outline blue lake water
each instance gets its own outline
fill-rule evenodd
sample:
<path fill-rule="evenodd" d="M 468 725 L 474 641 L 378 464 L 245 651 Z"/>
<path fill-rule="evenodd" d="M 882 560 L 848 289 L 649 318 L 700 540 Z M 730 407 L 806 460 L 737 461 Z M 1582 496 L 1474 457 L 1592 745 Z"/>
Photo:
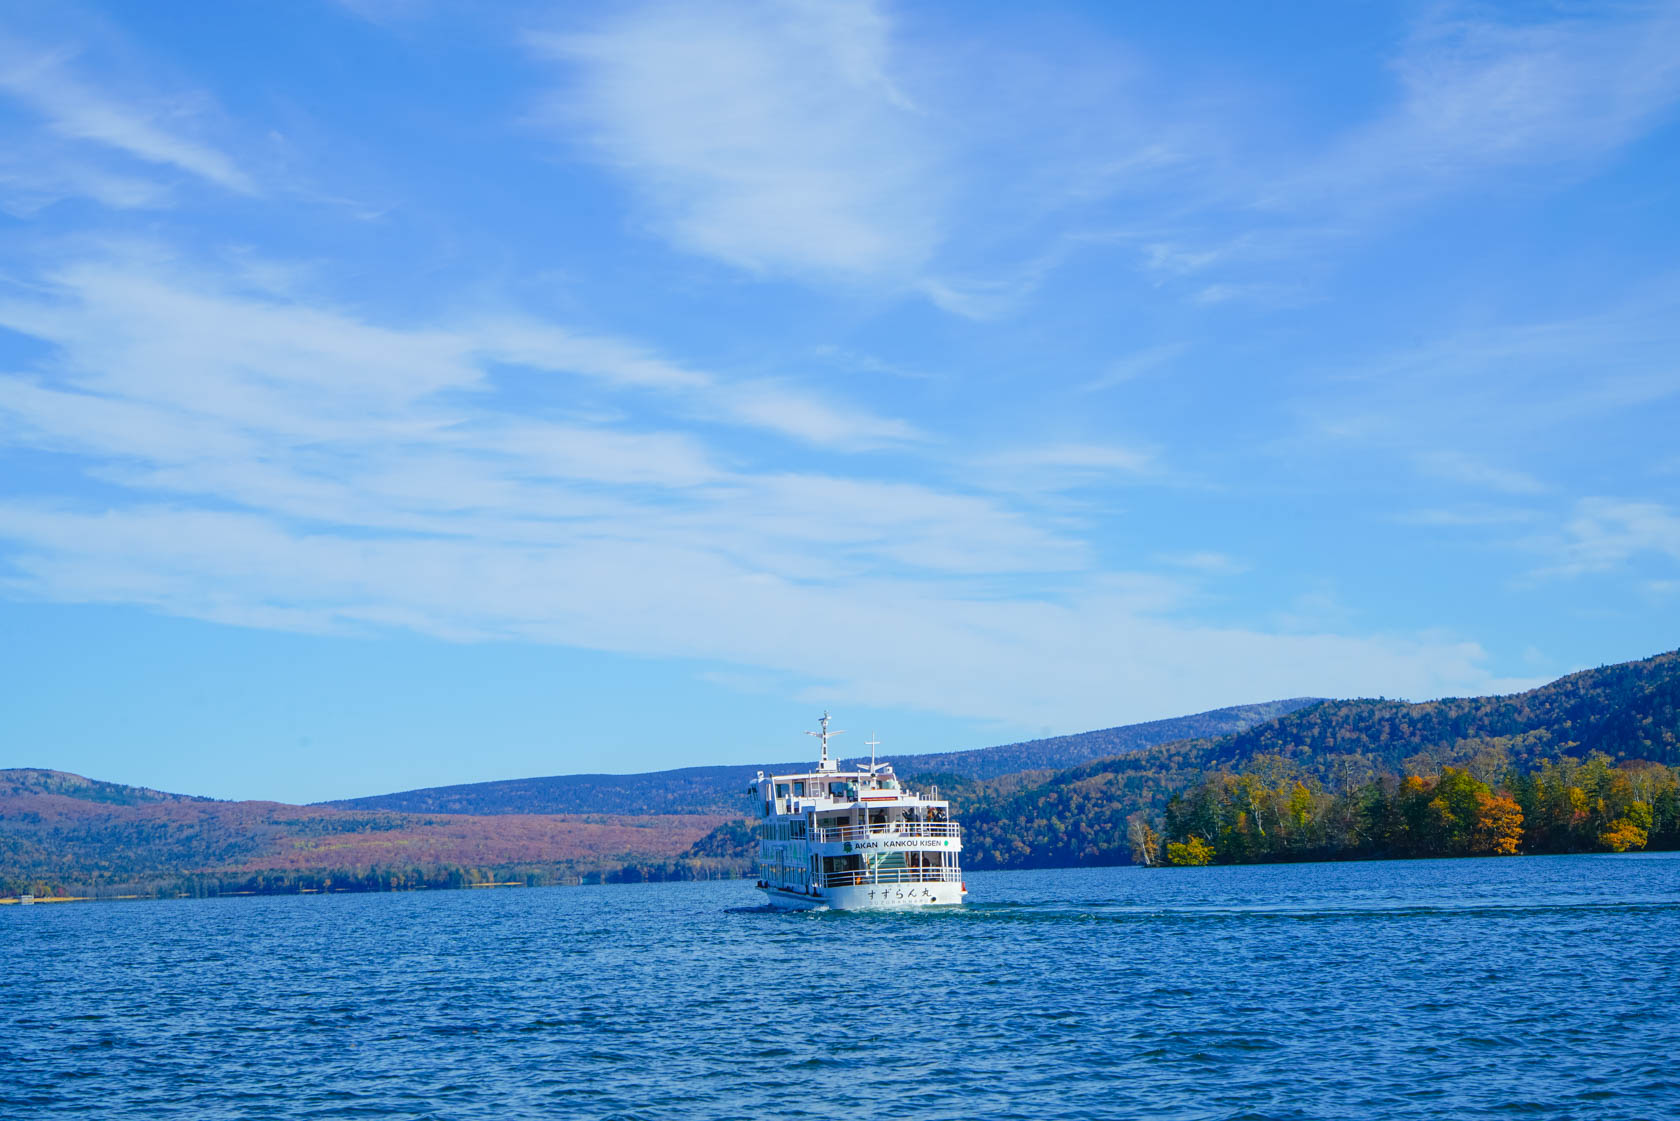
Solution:
<path fill-rule="evenodd" d="M 970 907 L 943 914 L 765 913 L 749 884 L 723 883 L 265 898 L 0 908 L 0 1118 L 738 1118 L 764 1116 L 944 1118 L 1418 1118 L 1508 1116 L 1669 1119 L 1680 1112 L 1680 855 L 1647 855 L 1157 870 L 1127 868 L 972 874 Z"/>

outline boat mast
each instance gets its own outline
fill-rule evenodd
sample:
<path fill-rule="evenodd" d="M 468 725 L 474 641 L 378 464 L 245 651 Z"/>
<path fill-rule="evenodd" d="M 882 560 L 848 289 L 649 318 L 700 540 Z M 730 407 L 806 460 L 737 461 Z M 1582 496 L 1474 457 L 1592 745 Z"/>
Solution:
<path fill-rule="evenodd" d="M 876 771 L 876 749 L 880 743 L 875 737 L 876 733 L 872 732 L 872 740 L 866 741 L 866 745 L 871 747 L 871 757 L 870 768 L 872 776 Z"/>
<path fill-rule="evenodd" d="M 844 730 L 829 731 L 828 726 L 830 718 L 829 713 L 825 710 L 820 719 L 821 731 L 817 732 L 806 731 L 804 734 L 820 737 L 821 745 L 821 755 L 818 772 L 829 772 L 837 770 L 837 762 L 830 760 L 828 753 L 828 741 L 831 736 L 844 734 Z"/>

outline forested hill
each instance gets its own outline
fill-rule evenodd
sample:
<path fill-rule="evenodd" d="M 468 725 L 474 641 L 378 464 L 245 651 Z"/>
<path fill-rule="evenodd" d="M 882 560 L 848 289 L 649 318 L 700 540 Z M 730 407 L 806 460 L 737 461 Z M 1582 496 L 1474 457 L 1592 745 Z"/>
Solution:
<path fill-rule="evenodd" d="M 83 801 L 125 806 L 185 802 L 204 802 L 208 799 L 91 779 L 78 775 L 54 770 L 30 768 L 0 770 L 0 798 L 36 795 L 54 795 Z"/>
<path fill-rule="evenodd" d="M 168 794 L 43 770 L 0 770 L 0 895 L 104 895 L 386 889 L 493 882 L 549 883 L 587 875 L 597 878 L 686 878 L 734 873 L 738 867 L 683 855 L 720 823 L 720 815 L 424 815 L 342 810 L 252 801 L 230 802 Z"/>
<path fill-rule="evenodd" d="M 1680 765 L 1680 652 L 1670 652 L 1647 659 L 1580 672 L 1527 692 L 1504 696 L 1448 699 L 1417 704 L 1364 700 L 1326 701 L 1266 725 L 1257 726 L 1223 740 L 1207 756 L 1214 766 L 1240 763 L 1262 753 L 1315 761 L 1350 756 L 1369 767 L 1400 773 L 1415 756 L 1412 769 L 1471 761 L 1479 752 L 1505 753 L 1517 765 L 1530 769 L 1542 759 L 1565 753 L 1580 756 L 1599 751 L 1614 760 L 1640 759 Z"/>
<path fill-rule="evenodd" d="M 976 867 L 1122 863 L 1128 859 L 1127 820 L 1132 813 L 1159 811 L 1171 797 L 1214 773 L 1248 771 L 1257 765 L 1287 771 L 1324 789 L 1344 790 L 1384 776 L 1435 775 L 1445 766 L 1467 767 L 1482 777 L 1539 770 L 1545 760 L 1602 753 L 1615 763 L 1651 762 L 1680 766 L 1680 651 L 1582 672 L 1527 692 L 1505 696 L 1451 699 L 1414 704 L 1379 700 L 1325 701 L 1232 736 L 1160 745 L 1116 759 L 1101 760 L 1049 774 L 964 784 L 945 779 L 941 788 L 958 800 Z"/>
<path fill-rule="evenodd" d="M 1101 758 L 1116 756 L 1179 740 L 1213 738 L 1242 732 L 1319 702 L 1314 698 L 1291 699 L 1217 709 L 1194 715 L 1006 745 L 950 753 L 889 756 L 898 774 L 907 775 L 922 772 L 940 772 L 972 779 L 988 779 L 1023 771 L 1066 768 Z"/>
<path fill-rule="evenodd" d="M 744 787 L 760 769 L 793 769 L 811 766 L 811 758 L 775 764 L 695 767 L 627 775 L 583 774 L 453 785 L 325 803 L 340 808 L 427 813 L 496 814 L 608 813 L 612 814 L 735 813 L 742 809 Z M 1038 740 L 958 752 L 914 755 L 885 754 L 901 775 L 932 771 L 972 779 L 986 779 L 1030 769 L 1053 769 L 1179 740 L 1237 732 L 1315 703 L 1311 698 L 1300 698 L 1218 709 L 1194 715 Z"/>

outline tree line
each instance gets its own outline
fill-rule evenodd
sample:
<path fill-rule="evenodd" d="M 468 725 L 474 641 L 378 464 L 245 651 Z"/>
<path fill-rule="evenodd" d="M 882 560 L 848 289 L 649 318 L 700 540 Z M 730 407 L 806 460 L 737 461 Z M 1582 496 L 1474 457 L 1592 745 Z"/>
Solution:
<path fill-rule="evenodd" d="M 1168 800 L 1160 819 L 1137 814 L 1128 825 L 1128 849 L 1136 863 L 1193 865 L 1287 861 L 1633 851 L 1680 848 L 1680 769 L 1650 762 L 1615 763 L 1603 754 L 1581 760 L 1567 756 L 1545 761 L 1534 771 L 1509 766 L 1496 774 L 1477 774 L 1472 767 L 1443 766 L 1434 774 L 1380 775 L 1336 792 L 1283 756 L 1261 755 L 1241 771 L 1214 773 Z"/>
<path fill-rule="evenodd" d="M 79 895 L 100 898 L 205 898 L 221 896 L 393 892 L 500 886 L 533 886 L 691 881 L 740 878 L 746 869 L 739 861 L 678 858 L 665 861 L 635 861 L 582 864 L 553 863 L 487 866 L 394 864 L 332 869 L 273 869 L 243 872 L 208 872 L 171 874 L 113 882 L 96 882 L 0 874 L 0 897 L 30 894 L 41 896 Z"/>

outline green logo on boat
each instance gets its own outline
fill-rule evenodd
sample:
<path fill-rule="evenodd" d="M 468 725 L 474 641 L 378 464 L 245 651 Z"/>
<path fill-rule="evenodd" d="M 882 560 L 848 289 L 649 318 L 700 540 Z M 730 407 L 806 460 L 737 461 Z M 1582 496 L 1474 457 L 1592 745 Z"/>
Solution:
<path fill-rule="evenodd" d="M 852 852 L 853 847 L 852 843 L 848 841 L 843 843 L 843 852 L 848 853 Z"/>

